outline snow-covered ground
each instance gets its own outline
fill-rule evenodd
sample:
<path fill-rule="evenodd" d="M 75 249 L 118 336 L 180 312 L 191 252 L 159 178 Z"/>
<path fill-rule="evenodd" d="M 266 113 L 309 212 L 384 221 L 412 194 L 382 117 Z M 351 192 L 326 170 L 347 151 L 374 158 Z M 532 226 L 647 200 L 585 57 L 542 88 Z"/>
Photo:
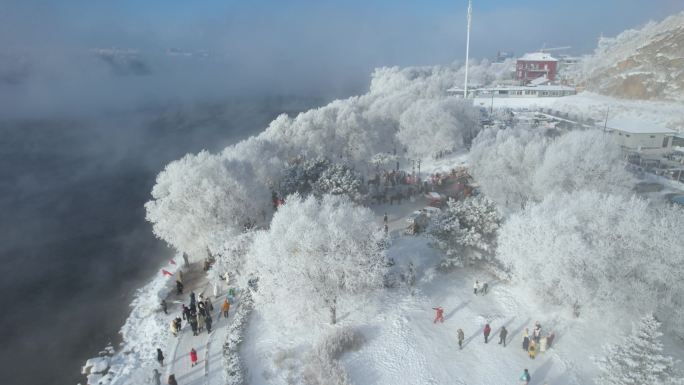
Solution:
<path fill-rule="evenodd" d="M 388 253 L 396 262 L 394 269 L 404 270 L 411 261 L 416 267 L 416 282 L 413 287 L 403 286 L 380 291 L 368 299 L 341 303 L 338 307 L 339 321 L 337 326 L 328 325 L 327 310 L 304 314 L 291 314 L 286 303 L 260 305 L 253 313 L 242 352 L 248 367 L 248 380 L 251 385 L 302 383 L 302 372 L 307 365 L 307 354 L 320 339 L 336 328 L 347 326 L 361 331 L 366 341 L 358 350 L 343 355 L 341 359 L 352 382 L 358 384 L 479 384 L 487 385 L 514 384 L 525 368 L 529 369 L 533 384 L 590 384 L 597 371 L 589 356 L 600 354 L 602 344 L 615 340 L 616 325 L 600 325 L 585 316 L 574 318 L 568 308 L 561 308 L 540 304 L 533 282 L 518 286 L 495 280 L 484 271 L 466 270 L 443 272 L 435 270 L 439 260 L 438 252 L 430 246 L 427 237 L 403 235 L 405 216 L 425 203 L 418 201 L 399 205 L 374 207 L 380 224 L 383 213 L 388 212 L 393 243 Z M 532 330 L 535 321 L 541 322 L 545 332 L 553 330 L 557 336 L 553 348 L 531 360 L 522 349 L 522 334 L 525 328 Z M 473 295 L 472 286 L 476 279 L 489 281 L 490 291 L 486 296 Z M 444 307 L 445 323 L 433 324 L 435 306 Z M 500 326 L 508 328 L 507 348 L 498 344 Z M 486 322 L 492 325 L 492 334 L 488 345 L 483 342 L 483 328 Z M 456 330 L 462 328 L 466 336 L 463 350 L 458 349 Z"/>

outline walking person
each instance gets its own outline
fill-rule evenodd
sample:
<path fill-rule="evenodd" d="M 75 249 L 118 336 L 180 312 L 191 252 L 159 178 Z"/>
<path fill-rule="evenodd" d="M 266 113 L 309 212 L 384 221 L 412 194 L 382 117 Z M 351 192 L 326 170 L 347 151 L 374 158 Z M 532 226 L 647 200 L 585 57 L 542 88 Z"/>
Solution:
<path fill-rule="evenodd" d="M 167 384 L 170 385 L 178 385 L 174 374 L 170 374 L 168 378 Z"/>
<path fill-rule="evenodd" d="M 503 347 L 506 347 L 506 340 L 508 331 L 507 330 L 504 325 L 503 327 L 502 325 L 499 335 L 500 335 L 499 344 L 503 344 Z"/>
<path fill-rule="evenodd" d="M 197 320 L 195 317 L 191 317 L 188 321 L 190 324 L 193 334 L 193 336 L 197 336 L 198 334 L 198 327 Z"/>
<path fill-rule="evenodd" d="M 205 301 L 205 308 L 207 312 L 208 313 L 212 312 L 214 309 L 213 305 L 209 297 L 207 297 Z"/>
<path fill-rule="evenodd" d="M 433 323 L 437 323 L 438 321 L 443 323 L 444 322 L 443 311 L 444 311 L 443 308 L 439 307 L 434 307 L 436 308 L 431 308 L 436 311 L 436 314 Z"/>
<path fill-rule="evenodd" d="M 488 291 L 488 284 L 486 281 L 482 283 L 482 291 L 483 295 L 486 295 Z"/>
<path fill-rule="evenodd" d="M 524 369 L 524 371 L 520 378 L 521 383 L 525 385 L 527 385 L 530 383 L 531 379 L 528 369 Z"/>
<path fill-rule="evenodd" d="M 196 305 L 196 297 L 194 292 L 195 291 L 191 292 L 189 296 L 190 298 L 190 308 L 194 308 Z"/>
<path fill-rule="evenodd" d="M 383 222 L 386 226 L 388 223 L 388 217 L 386 212 L 385 211 L 383 218 Z"/>
<path fill-rule="evenodd" d="M 462 349 L 462 345 L 464 340 L 464 334 L 463 330 L 459 328 L 457 331 L 458 340 L 459 348 L 460 349 Z"/>
<path fill-rule="evenodd" d="M 534 340 L 532 340 L 529 345 L 528 353 L 530 358 L 533 359 L 535 359 L 537 351 L 537 345 Z"/>
<path fill-rule="evenodd" d="M 526 328 L 523 334 L 523 339 L 522 346 L 523 350 L 527 352 L 528 350 L 530 341 L 528 333 L 528 329 Z"/>
<path fill-rule="evenodd" d="M 170 329 L 175 338 L 176 337 L 177 337 L 179 329 L 178 330 L 176 320 L 172 320 L 170 324 Z"/>
<path fill-rule="evenodd" d="M 190 352 L 191 366 L 193 367 L 197 364 L 198 360 L 198 358 L 196 350 L 193 347 Z"/>
<path fill-rule="evenodd" d="M 477 294 L 479 287 L 480 286 L 479 281 L 476 280 L 474 284 L 473 289 L 474 295 L 478 295 Z"/>
<path fill-rule="evenodd" d="M 205 318 L 205 325 L 208 333 L 211 333 L 212 329 L 211 330 L 213 320 L 210 314 L 207 314 Z"/>
<path fill-rule="evenodd" d="M 555 337 L 555 333 L 552 331 L 548 333 L 547 340 L 547 348 L 551 348 L 553 343 L 553 341 Z"/>
<path fill-rule="evenodd" d="M 198 312 L 196 319 L 197 319 L 198 331 L 201 333 L 203 331 L 205 323 L 205 318 L 206 318 L 203 311 L 199 312 Z"/>
<path fill-rule="evenodd" d="M 165 300 L 162 300 L 161 303 L 161 307 L 164 313 L 164 314 L 168 314 L 167 308 L 167 304 Z"/>
<path fill-rule="evenodd" d="M 154 384 L 155 385 L 161 385 L 161 373 L 156 369 L 153 370 L 152 380 Z"/>
<path fill-rule="evenodd" d="M 226 298 L 223 303 L 220 315 L 223 314 L 224 318 L 228 318 L 229 311 L 230 307 L 230 303 Z"/>
<path fill-rule="evenodd" d="M 485 343 L 488 343 L 488 338 L 491 332 L 491 328 L 489 324 L 487 323 L 484 328 L 483 332 L 484 336 L 484 339 Z"/>
<path fill-rule="evenodd" d="M 176 281 L 176 289 L 177 295 L 179 295 L 183 294 L 183 286 L 182 282 L 178 281 Z"/>
<path fill-rule="evenodd" d="M 164 356 L 162 350 L 159 348 L 157 348 L 157 360 L 162 368 L 163 366 Z"/>
<path fill-rule="evenodd" d="M 541 324 L 537 321 L 533 330 L 533 337 L 534 341 L 538 344 L 540 343 L 541 334 L 542 330 Z"/>

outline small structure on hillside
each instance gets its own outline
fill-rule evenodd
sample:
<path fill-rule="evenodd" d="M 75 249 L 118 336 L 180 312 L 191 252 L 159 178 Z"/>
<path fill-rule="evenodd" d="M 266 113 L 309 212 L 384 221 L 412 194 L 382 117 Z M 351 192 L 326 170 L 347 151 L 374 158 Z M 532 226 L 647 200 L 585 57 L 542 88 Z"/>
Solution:
<path fill-rule="evenodd" d="M 608 121 L 607 128 L 615 141 L 627 153 L 649 154 L 658 155 L 672 151 L 673 138 L 677 132 L 654 123 L 637 120 L 622 121 Z"/>
<path fill-rule="evenodd" d="M 522 85 L 526 85 L 531 81 L 540 78 L 545 78 L 551 81 L 555 81 L 558 70 L 558 60 L 546 52 L 535 52 L 526 54 L 517 60 L 516 69 L 516 79 L 519 80 Z"/>

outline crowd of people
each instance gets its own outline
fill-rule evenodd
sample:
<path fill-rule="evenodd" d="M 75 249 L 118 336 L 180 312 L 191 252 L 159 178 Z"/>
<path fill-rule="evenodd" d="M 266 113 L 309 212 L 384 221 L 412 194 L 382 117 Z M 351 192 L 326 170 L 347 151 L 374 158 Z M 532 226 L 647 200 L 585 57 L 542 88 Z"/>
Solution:
<path fill-rule="evenodd" d="M 178 337 L 181 331 L 184 322 L 189 325 L 194 337 L 198 336 L 205 331 L 210 334 L 212 331 L 214 306 L 208 295 L 205 299 L 203 292 L 197 295 L 192 290 L 188 297 L 189 303 L 182 303 L 180 315 L 171 319 L 169 328 L 174 337 Z M 230 305 L 229 298 L 234 298 L 235 294 L 234 289 L 230 289 L 228 293 L 228 298 L 225 299 L 218 312 L 218 318 L 223 317 L 227 319 L 229 315 Z M 183 274 L 183 270 L 179 270 L 176 274 L 176 294 L 181 295 L 184 289 Z M 199 361 L 198 353 L 193 347 L 189 353 L 190 362 L 192 367 L 196 366 Z M 159 369 L 154 369 L 152 374 L 151 383 L 157 385 L 161 385 L 161 373 Z M 157 361 L 161 367 L 164 367 L 165 356 L 161 348 L 157 348 Z M 160 307 L 164 314 L 169 314 L 169 306 L 164 298 L 160 303 Z M 170 374 L 167 380 L 167 385 L 177 385 L 177 381 L 174 374 Z M 214 295 L 219 296 L 216 288 Z"/>

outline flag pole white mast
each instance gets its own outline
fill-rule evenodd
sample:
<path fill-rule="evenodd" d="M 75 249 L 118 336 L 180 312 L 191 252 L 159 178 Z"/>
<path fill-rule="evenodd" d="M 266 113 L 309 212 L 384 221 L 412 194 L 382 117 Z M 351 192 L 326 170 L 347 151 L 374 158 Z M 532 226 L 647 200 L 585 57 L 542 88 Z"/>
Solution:
<path fill-rule="evenodd" d="M 472 0 L 468 0 L 467 21 L 467 39 L 466 48 L 465 71 L 464 95 L 464 99 L 468 97 L 468 68 L 469 56 L 470 34 L 471 27 L 472 11 Z"/>

